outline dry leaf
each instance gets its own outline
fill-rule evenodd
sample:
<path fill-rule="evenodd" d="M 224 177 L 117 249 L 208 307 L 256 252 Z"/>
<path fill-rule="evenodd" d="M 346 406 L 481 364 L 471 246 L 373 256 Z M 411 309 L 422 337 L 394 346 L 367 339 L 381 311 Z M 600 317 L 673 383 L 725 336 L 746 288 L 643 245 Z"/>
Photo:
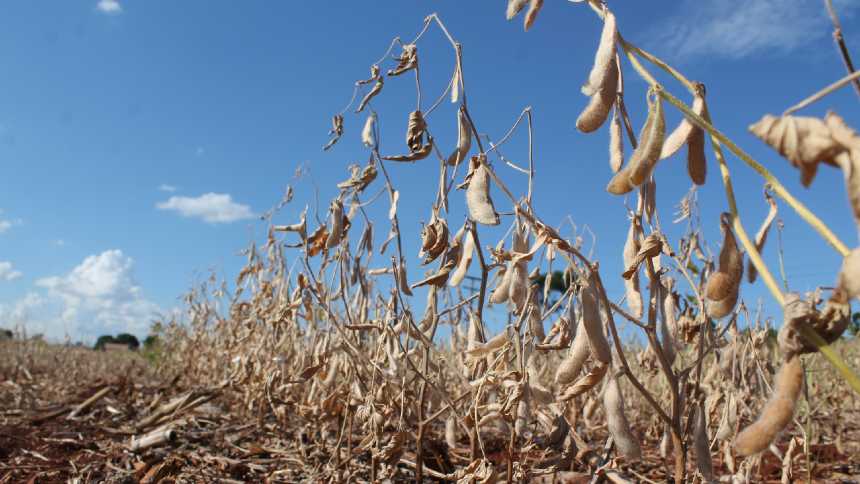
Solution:
<path fill-rule="evenodd" d="M 397 76 L 403 74 L 403 73 L 416 68 L 418 64 L 417 51 L 417 46 L 414 44 L 406 44 L 402 46 L 402 51 L 398 59 L 398 64 L 396 68 L 388 71 L 388 76 Z"/>
<path fill-rule="evenodd" d="M 460 64 L 458 60 L 452 80 L 451 93 L 451 103 L 457 103 L 459 99 L 461 83 L 461 77 Z"/>
<path fill-rule="evenodd" d="M 364 96 L 355 112 L 360 113 L 365 109 L 368 104 L 375 96 L 379 94 L 384 86 L 384 77 L 378 77 L 374 85 L 368 93 Z"/>
<path fill-rule="evenodd" d="M 508 0 L 506 12 L 506 19 L 509 20 L 513 19 L 529 2 L 529 0 Z"/>
<path fill-rule="evenodd" d="M 332 137 L 326 144 L 323 148 L 325 152 L 332 147 L 340 138 L 343 134 L 344 130 L 343 123 L 343 116 L 339 114 L 332 117 L 332 127 L 328 134 Z"/>
<path fill-rule="evenodd" d="M 374 130 L 376 121 L 376 113 L 371 113 L 367 118 L 361 135 L 363 144 L 369 148 L 373 148 L 376 146 L 376 142 L 374 134 Z"/>
<path fill-rule="evenodd" d="M 528 9 L 525 15 L 524 22 L 524 30 L 527 31 L 531 28 L 534 23 L 539 12 L 543 6 L 543 0 L 530 0 L 529 3 Z"/>
<path fill-rule="evenodd" d="M 776 117 L 771 115 L 765 115 L 761 120 L 749 127 L 751 132 L 775 149 L 801 171 L 801 182 L 807 188 L 814 178 L 820 161 L 836 166 L 833 158 L 845 148 L 834 142 L 829 128 L 821 119 L 809 117 L 789 116 Z"/>

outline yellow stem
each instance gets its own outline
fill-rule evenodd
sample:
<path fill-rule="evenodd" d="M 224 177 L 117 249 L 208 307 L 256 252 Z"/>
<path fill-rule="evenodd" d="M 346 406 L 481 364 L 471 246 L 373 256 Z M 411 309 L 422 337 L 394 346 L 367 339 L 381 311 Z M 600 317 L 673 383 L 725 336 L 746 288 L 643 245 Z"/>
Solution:
<path fill-rule="evenodd" d="M 671 104 L 683 112 L 689 120 L 709 133 L 716 147 L 717 143 L 723 144 L 738 157 L 764 178 L 775 194 L 782 199 L 797 212 L 799 216 L 824 238 L 832 247 L 844 257 L 848 255 L 850 249 L 813 213 L 801 202 L 792 196 L 776 177 L 717 129 L 708 121 L 697 115 L 687 106 L 662 88 L 658 93 Z"/>

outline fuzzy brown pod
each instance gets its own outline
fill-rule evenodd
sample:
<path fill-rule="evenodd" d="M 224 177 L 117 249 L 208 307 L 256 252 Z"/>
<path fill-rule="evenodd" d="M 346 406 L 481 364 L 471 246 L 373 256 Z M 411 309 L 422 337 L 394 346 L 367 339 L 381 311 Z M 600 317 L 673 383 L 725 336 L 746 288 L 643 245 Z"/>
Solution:
<path fill-rule="evenodd" d="M 328 131 L 331 138 L 326 144 L 323 148 L 325 152 L 328 150 L 333 146 L 334 146 L 343 134 L 344 130 L 343 123 L 344 120 L 342 115 L 338 114 L 332 117 L 332 128 Z"/>
<path fill-rule="evenodd" d="M 705 290 L 706 302 L 706 307 L 708 315 L 714 318 L 721 318 L 731 313 L 738 299 L 740 285 L 743 274 L 743 256 L 738 247 L 731 225 L 732 216 L 725 212 L 721 216 L 721 227 L 724 237 L 719 258 L 719 269 L 709 277 Z"/>
<path fill-rule="evenodd" d="M 766 217 L 755 236 L 755 246 L 757 251 L 761 254 L 764 248 L 770 228 L 777 214 L 778 210 L 777 204 L 769 192 L 765 191 L 765 198 L 769 205 L 769 210 Z M 754 283 L 757 277 L 757 271 L 751 260 L 750 260 L 747 265 L 748 282 Z"/>
<path fill-rule="evenodd" d="M 512 272 L 507 268 L 502 268 L 497 277 L 498 281 L 489 298 L 489 301 L 494 304 L 501 304 L 507 301 L 510 293 L 509 289 L 511 281 L 511 276 Z"/>
<path fill-rule="evenodd" d="M 398 76 L 410 70 L 415 69 L 418 65 L 417 46 L 414 44 L 404 44 L 401 53 L 398 59 L 398 64 L 396 68 L 388 71 L 388 76 Z"/>
<path fill-rule="evenodd" d="M 524 21 L 524 30 L 527 31 L 531 28 L 534 23 L 536 19 L 538 14 L 543 6 L 544 0 L 530 0 L 525 16 Z"/>
<path fill-rule="evenodd" d="M 567 356 L 556 369 L 555 378 L 555 382 L 560 386 L 564 386 L 569 384 L 576 380 L 580 373 L 589 353 L 588 337 L 581 322 L 578 326 L 573 342 Z"/>
<path fill-rule="evenodd" d="M 429 224 L 424 226 L 421 233 L 422 246 L 418 257 L 424 257 L 422 264 L 425 265 L 433 261 L 443 254 L 448 247 L 448 239 L 449 233 L 447 225 L 444 219 L 434 217 Z"/>
<path fill-rule="evenodd" d="M 458 111 L 458 139 L 457 146 L 452 154 L 448 157 L 447 162 L 450 165 L 457 165 L 464 160 L 467 159 L 468 153 L 471 147 L 471 141 L 472 133 L 464 105 Z"/>
<path fill-rule="evenodd" d="M 457 447 L 457 423 L 455 415 L 453 413 L 449 413 L 449 415 L 446 420 L 445 429 L 445 440 L 447 445 L 449 449 L 453 449 Z"/>
<path fill-rule="evenodd" d="M 758 419 L 738 434 L 734 442 L 734 448 L 741 456 L 749 456 L 765 450 L 782 430 L 790 423 L 803 385 L 803 370 L 799 356 L 795 355 L 783 363 L 776 375 L 772 394 L 762 409 Z"/>
<path fill-rule="evenodd" d="M 789 116 L 776 117 L 772 115 L 765 115 L 761 120 L 749 127 L 750 131 L 757 137 L 769 145 L 790 161 L 792 165 L 799 169 L 801 173 L 801 182 L 806 188 L 810 185 L 816 175 L 819 163 L 824 162 L 833 166 L 837 166 L 834 157 L 845 148 L 834 141 L 829 127 L 823 120 L 811 117 Z"/>
<path fill-rule="evenodd" d="M 609 369 L 610 365 L 603 363 L 598 363 L 585 375 L 572 384 L 567 386 L 564 390 L 558 397 L 558 401 L 563 402 L 567 402 L 574 398 L 587 392 L 596 386 L 602 381 Z"/>
<path fill-rule="evenodd" d="M 453 272 L 448 282 L 450 287 L 456 287 L 460 284 L 467 273 L 471 263 L 475 249 L 474 238 L 471 229 L 464 231 L 463 235 L 464 239 L 460 253 L 460 258 L 456 268 Z"/>
<path fill-rule="evenodd" d="M 490 175 L 485 164 L 485 155 L 481 154 L 472 157 L 470 163 L 470 171 L 466 178 L 468 185 L 466 192 L 466 200 L 470 218 L 475 222 L 491 226 L 500 224 L 500 219 L 498 214 L 495 210 L 490 194 Z"/>
<path fill-rule="evenodd" d="M 621 118 L 618 103 L 615 104 L 609 130 L 609 161 L 610 167 L 613 173 L 617 173 L 622 167 L 624 160 L 624 149 Z"/>
<path fill-rule="evenodd" d="M 687 166 L 688 174 L 693 182 L 698 185 L 703 185 L 706 179 L 705 134 L 704 130 L 692 123 L 686 116 L 666 139 L 661 151 L 660 159 L 666 159 L 675 154 L 685 143 L 688 147 Z M 691 109 L 697 116 L 704 117 L 707 110 L 704 95 L 704 85 L 700 83 L 695 83 L 696 89 Z"/>
<path fill-rule="evenodd" d="M 629 422 L 625 413 L 625 405 L 620 386 L 616 377 L 612 376 L 607 382 L 606 388 L 604 390 L 603 402 L 606 415 L 609 432 L 613 439 L 619 452 L 627 458 L 631 460 L 638 460 L 641 456 L 641 449 L 639 445 L 638 440 L 632 433 Z"/>
<path fill-rule="evenodd" d="M 778 341 L 780 350 L 787 356 L 818 351 L 816 347 L 801 336 L 800 325 L 807 325 L 813 329 L 828 343 L 832 343 L 842 335 L 851 320 L 851 309 L 847 296 L 841 291 L 837 290 L 825 303 L 824 307 L 819 311 L 811 302 L 801 299 L 797 293 L 786 293 L 785 298 L 783 324 L 778 333 Z"/>
<path fill-rule="evenodd" d="M 695 459 L 697 468 L 704 478 L 704 482 L 715 482 L 714 470 L 710 452 L 710 443 L 707 432 L 706 414 L 704 405 L 701 401 L 696 409 L 694 430 L 693 428 L 694 451 Z"/>
<path fill-rule="evenodd" d="M 529 0 L 508 0 L 506 11 L 506 19 L 510 20 L 520 13 L 520 12 L 529 2 Z"/>
<path fill-rule="evenodd" d="M 376 146 L 376 142 L 374 134 L 374 130 L 377 116 L 376 113 L 371 113 L 367 118 L 364 126 L 362 131 L 361 138 L 364 145 L 369 148 L 373 148 Z"/>
<path fill-rule="evenodd" d="M 616 45 L 618 36 L 615 15 L 606 8 L 603 20 L 604 22 L 598 47 L 595 54 L 593 65 L 586 82 L 581 89 L 582 93 L 588 96 L 592 96 L 600 92 L 605 83 L 608 81 L 607 76 L 611 75 L 612 69 L 609 64 L 615 64 L 616 60 Z"/>
<path fill-rule="evenodd" d="M 582 324 L 587 334 L 592 355 L 597 361 L 607 364 L 611 362 L 611 351 L 604 332 L 604 324 L 600 313 L 598 291 L 598 282 L 596 272 L 592 272 L 589 278 L 589 286 L 582 289 Z"/>
<path fill-rule="evenodd" d="M 373 98 L 379 94 L 384 86 L 384 77 L 378 77 L 374 80 L 376 81 L 374 85 L 365 95 L 360 102 L 355 112 L 360 114 L 366 107 Z"/>
<path fill-rule="evenodd" d="M 528 284 L 527 261 L 524 259 L 514 258 L 509 264 L 508 272 L 510 273 L 510 279 L 508 287 L 508 300 L 515 306 L 517 315 L 521 312 L 524 306 L 528 288 Z M 528 252 L 529 248 L 527 236 L 527 228 L 523 227 L 515 227 L 512 238 L 512 252 L 518 254 L 523 254 Z"/>
<path fill-rule="evenodd" d="M 351 165 L 351 177 L 347 180 L 338 184 L 337 187 L 341 189 L 354 189 L 356 193 L 360 193 L 379 176 L 372 158 L 362 170 L 358 165 Z"/>
<path fill-rule="evenodd" d="M 332 201 L 330 209 L 330 222 L 329 224 L 331 227 L 329 235 L 326 240 L 325 248 L 329 249 L 338 245 L 342 239 L 345 231 L 345 217 L 343 211 L 344 208 L 342 203 L 338 198 Z"/>
<path fill-rule="evenodd" d="M 845 293 L 848 298 L 855 298 L 860 296 L 860 248 L 855 248 L 844 258 L 838 278 L 838 288 Z"/>
<path fill-rule="evenodd" d="M 661 96 L 657 95 L 651 105 L 648 118 L 640 136 L 640 143 L 632 155 L 628 163 L 631 170 L 629 175 L 631 184 L 638 187 L 649 179 L 660 158 L 660 154 L 665 140 L 665 121 Z"/>
<path fill-rule="evenodd" d="M 412 292 L 409 286 L 407 277 L 406 266 L 405 262 L 401 259 L 399 264 L 397 264 L 397 281 L 400 289 L 402 293 L 408 296 L 412 296 Z"/>
<path fill-rule="evenodd" d="M 595 131 L 601 127 L 605 122 L 617 99 L 617 91 L 619 75 L 618 66 L 617 62 L 610 62 L 607 66 L 608 71 L 605 75 L 603 84 L 597 92 L 591 96 L 588 104 L 580 114 L 576 121 L 576 126 L 582 133 L 590 133 Z"/>
<path fill-rule="evenodd" d="M 624 283 L 626 299 L 626 304 L 632 315 L 638 318 L 642 316 L 643 310 L 643 301 L 640 286 L 640 278 L 638 270 L 624 278 Z M 633 264 L 640 248 L 641 228 L 637 217 L 632 217 L 626 241 L 623 250 L 623 257 L 624 267 L 628 267 Z"/>

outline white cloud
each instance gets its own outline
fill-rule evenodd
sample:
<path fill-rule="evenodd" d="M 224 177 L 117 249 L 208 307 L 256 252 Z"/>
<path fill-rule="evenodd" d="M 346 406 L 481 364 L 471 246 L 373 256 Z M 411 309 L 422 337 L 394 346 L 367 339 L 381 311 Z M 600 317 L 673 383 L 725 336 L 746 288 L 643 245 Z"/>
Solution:
<path fill-rule="evenodd" d="M 202 146 L 198 146 L 195 151 L 195 155 L 199 157 L 205 154 L 205 150 Z"/>
<path fill-rule="evenodd" d="M 9 230 L 12 226 L 13 225 L 11 221 L 5 220 L 0 220 L 0 234 L 4 233 Z"/>
<path fill-rule="evenodd" d="M 0 281 L 12 281 L 19 278 L 23 275 L 20 271 L 14 269 L 12 263 L 7 261 L 0 261 Z"/>
<path fill-rule="evenodd" d="M 833 29 L 822 3 L 807 0 L 686 0 L 677 3 L 677 12 L 654 26 L 650 31 L 650 44 L 681 59 L 716 57 L 738 59 L 766 52 L 786 53 L 810 44 L 810 42 L 830 35 Z M 843 20 L 851 17 L 860 5 L 858 0 L 835 1 L 837 11 Z"/>
<path fill-rule="evenodd" d="M 135 281 L 133 275 L 134 261 L 119 250 L 110 250 L 89 256 L 67 274 L 39 279 L 36 283 L 38 290 L 30 292 L 23 298 L 11 304 L 0 304 L 0 320 L 3 324 L 24 328 L 29 334 L 42 333 L 53 339 L 60 339 L 67 335 L 76 340 L 92 341 L 101 334 L 114 334 L 128 332 L 142 337 L 146 335 L 152 320 L 160 310 L 159 306 L 144 297 L 141 287 Z"/>
<path fill-rule="evenodd" d="M 63 247 L 67 244 L 66 243 L 64 239 L 57 239 L 53 241 L 53 245 L 57 247 Z"/>
<path fill-rule="evenodd" d="M 122 12 L 122 7 L 118 1 L 119 0 L 100 0 L 97 4 L 96 8 L 100 11 L 107 14 L 118 14 Z"/>
<path fill-rule="evenodd" d="M 254 218 L 254 214 L 249 206 L 234 202 L 229 194 L 218 194 L 210 192 L 197 197 L 172 196 L 167 201 L 156 204 L 158 209 L 175 211 L 184 217 L 199 218 L 209 223 L 227 223 Z"/>
<path fill-rule="evenodd" d="M 165 192 L 175 192 L 177 191 L 177 187 L 172 185 L 166 184 L 161 184 L 158 188 L 158 190 Z"/>

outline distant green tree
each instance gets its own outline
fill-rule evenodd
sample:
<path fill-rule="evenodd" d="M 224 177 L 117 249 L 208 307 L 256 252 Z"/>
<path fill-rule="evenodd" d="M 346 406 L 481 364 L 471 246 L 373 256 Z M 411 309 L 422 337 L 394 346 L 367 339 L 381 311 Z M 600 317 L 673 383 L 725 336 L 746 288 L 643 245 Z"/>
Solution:
<path fill-rule="evenodd" d="M 144 340 L 143 345 L 145 349 L 150 350 L 148 349 L 152 349 L 157 345 L 158 345 L 160 341 L 158 336 L 156 335 L 151 335 L 153 334 L 147 336 Z"/>
<path fill-rule="evenodd" d="M 99 350 L 104 350 L 105 344 L 110 343 L 116 343 L 115 338 L 111 335 L 101 335 L 97 340 L 94 346 L 94 349 Z"/>
<path fill-rule="evenodd" d="M 115 338 L 115 342 L 129 345 L 127 346 L 132 350 L 137 350 L 140 346 L 139 340 L 134 335 L 127 333 L 120 333 Z"/>

